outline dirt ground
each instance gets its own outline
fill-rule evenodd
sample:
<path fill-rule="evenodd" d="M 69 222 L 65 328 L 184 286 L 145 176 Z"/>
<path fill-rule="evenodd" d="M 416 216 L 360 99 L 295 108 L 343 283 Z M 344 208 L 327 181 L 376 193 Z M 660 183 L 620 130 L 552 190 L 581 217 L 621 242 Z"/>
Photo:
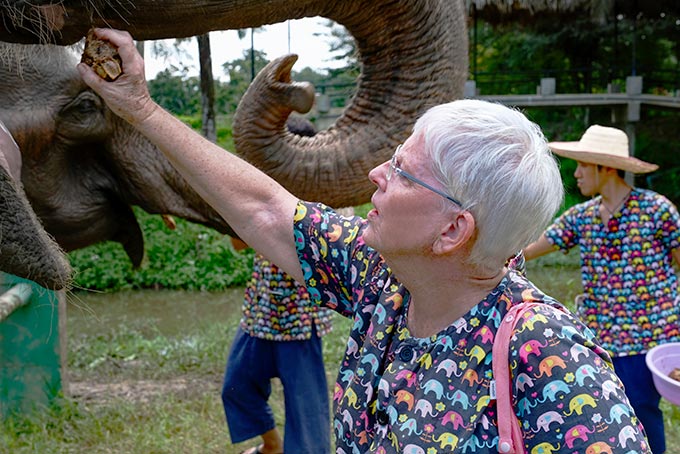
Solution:
<path fill-rule="evenodd" d="M 221 377 L 209 378 L 186 376 L 165 380 L 124 380 L 116 382 L 101 383 L 97 382 L 79 381 L 70 382 L 68 386 L 68 395 L 80 401 L 95 404 L 99 403 L 103 404 L 115 399 L 123 399 L 134 403 L 147 402 L 152 398 L 161 395 L 171 394 L 178 397 L 191 397 L 197 393 L 214 392 L 218 394 L 221 387 Z"/>

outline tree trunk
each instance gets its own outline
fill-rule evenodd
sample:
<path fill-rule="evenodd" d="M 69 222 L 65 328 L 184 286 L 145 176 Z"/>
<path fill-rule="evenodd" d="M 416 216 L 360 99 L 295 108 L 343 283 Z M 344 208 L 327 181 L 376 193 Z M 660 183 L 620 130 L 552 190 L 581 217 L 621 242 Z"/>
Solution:
<path fill-rule="evenodd" d="M 205 33 L 197 36 L 199 53 L 200 71 L 200 84 L 202 104 L 202 131 L 204 136 L 212 142 L 216 142 L 216 126 L 214 102 L 215 100 L 214 81 L 213 77 L 209 34 Z"/>
<path fill-rule="evenodd" d="M 135 44 L 138 52 L 141 56 L 143 59 L 145 56 L 145 42 L 143 41 L 136 41 Z"/>

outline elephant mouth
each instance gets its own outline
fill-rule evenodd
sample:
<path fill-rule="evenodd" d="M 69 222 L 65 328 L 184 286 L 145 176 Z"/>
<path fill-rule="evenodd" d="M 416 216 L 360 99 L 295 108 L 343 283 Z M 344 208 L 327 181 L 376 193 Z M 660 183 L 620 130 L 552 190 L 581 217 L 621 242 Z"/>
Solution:
<path fill-rule="evenodd" d="M 132 209 L 121 200 L 109 200 L 104 207 L 100 205 L 97 209 L 85 208 L 73 209 L 66 213 L 62 211 L 47 213 L 42 210 L 36 211 L 39 218 L 43 221 L 45 228 L 66 251 L 72 251 L 84 248 L 103 241 L 112 241 L 120 243 L 135 269 L 140 266 L 144 256 L 144 239 L 142 230 Z"/>
<path fill-rule="evenodd" d="M 118 230 L 113 237 L 112 240 L 120 243 L 128 256 L 133 266 L 136 268 L 140 266 L 144 256 L 144 242 L 143 233 L 135 215 L 131 208 L 126 205 L 121 205 L 118 210 Z"/>

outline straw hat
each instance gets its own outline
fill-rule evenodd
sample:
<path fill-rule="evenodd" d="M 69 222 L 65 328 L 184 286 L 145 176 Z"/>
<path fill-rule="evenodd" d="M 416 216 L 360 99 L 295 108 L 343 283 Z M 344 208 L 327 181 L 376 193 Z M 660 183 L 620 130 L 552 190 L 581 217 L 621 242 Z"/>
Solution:
<path fill-rule="evenodd" d="M 658 165 L 643 161 L 629 155 L 629 149 L 628 138 L 625 132 L 616 128 L 593 125 L 588 128 L 579 141 L 573 142 L 552 142 L 548 144 L 555 154 L 582 162 L 618 169 L 634 173 L 648 173 L 658 169 Z"/>

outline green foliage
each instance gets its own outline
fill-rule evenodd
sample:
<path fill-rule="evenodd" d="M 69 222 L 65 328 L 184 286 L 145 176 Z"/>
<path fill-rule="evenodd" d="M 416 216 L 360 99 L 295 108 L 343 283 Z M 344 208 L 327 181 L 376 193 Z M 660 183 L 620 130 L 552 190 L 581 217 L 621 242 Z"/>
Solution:
<path fill-rule="evenodd" d="M 142 398 L 134 401 L 121 396 L 111 396 L 107 402 L 93 404 L 85 399 L 79 400 L 64 399 L 62 403 L 36 415 L 23 415 L 3 423 L 0 429 L 0 452 L 16 454 L 50 453 L 67 453 L 108 454 L 113 453 L 152 454 L 216 453 L 237 454 L 248 446 L 231 447 L 226 428 L 216 386 L 203 380 L 192 383 L 200 392 L 192 391 L 191 397 L 167 393 L 161 398 L 155 396 Z"/>
<path fill-rule="evenodd" d="M 148 82 L 149 90 L 152 97 L 162 107 L 178 116 L 197 118 L 200 123 L 201 105 L 200 81 L 198 77 L 189 77 L 184 74 L 165 70 Z M 219 114 L 232 116 L 245 89 L 241 86 L 234 86 L 221 81 L 215 81 L 215 111 Z"/>
<path fill-rule="evenodd" d="M 331 20 L 326 20 L 327 29 L 326 33 L 316 33 L 315 36 L 320 36 L 325 38 L 329 44 L 329 49 L 330 59 L 336 61 L 342 61 L 346 63 L 341 70 L 351 72 L 358 74 L 360 66 L 359 55 L 356 46 L 356 42 L 346 28 Z M 334 70 L 328 69 L 330 73 Z"/>
<path fill-rule="evenodd" d="M 229 238 L 211 229 L 176 218 L 177 228 L 173 231 L 168 229 L 159 216 L 153 216 L 135 208 L 135 213 L 144 233 L 146 254 L 141 266 L 135 271 L 119 243 L 110 242 L 94 245 L 84 249 L 71 252 L 69 256 L 75 275 L 75 287 L 83 289 L 110 290 L 153 288 L 199 290 L 217 290 L 244 284 L 250 275 L 252 254 L 251 250 L 240 254 L 232 249 Z"/>
<path fill-rule="evenodd" d="M 238 91 L 244 93 L 252 80 L 253 70 L 255 75 L 269 63 L 265 52 L 255 49 L 253 55 L 251 55 L 251 49 L 243 51 L 242 58 L 227 62 L 222 65 L 224 73 L 228 75 L 230 87 L 238 87 Z M 254 63 L 254 71 L 253 68 L 253 61 Z"/>
<path fill-rule="evenodd" d="M 355 207 L 354 208 L 354 214 L 361 217 L 366 218 L 367 214 L 373 207 L 372 203 L 368 202 L 368 203 Z"/>
<path fill-rule="evenodd" d="M 201 103 L 200 82 L 198 77 L 188 77 L 185 72 L 177 74 L 170 69 L 167 69 L 158 73 L 156 77 L 148 82 L 149 91 L 153 99 L 160 105 L 167 110 L 177 115 L 200 115 L 201 109 Z"/>
<path fill-rule="evenodd" d="M 231 119 L 223 116 L 217 116 L 217 123 L 218 126 L 217 131 L 217 144 L 223 148 L 232 152 L 235 150 L 231 126 Z"/>
<path fill-rule="evenodd" d="M 538 20 L 520 25 L 515 21 L 496 26 L 492 26 L 482 21 L 477 21 L 472 29 L 470 41 L 471 74 L 482 94 L 504 94 L 533 93 L 541 77 L 556 77 L 557 91 L 561 93 L 588 93 L 605 92 L 609 83 L 624 87 L 627 75 L 640 75 L 644 77 L 646 92 L 659 92 L 658 84 L 664 85 L 663 90 L 678 88 L 678 31 L 677 16 L 668 14 L 657 17 L 646 17 L 642 15 L 636 18 L 623 16 L 611 17 L 599 24 L 594 24 L 590 17 L 570 18 L 570 27 L 556 27 L 553 21 Z"/>
<path fill-rule="evenodd" d="M 156 77 L 148 82 L 149 90 L 152 98 L 167 110 L 180 117 L 193 119 L 192 127 L 200 130 L 201 103 L 200 82 L 198 77 L 188 76 L 188 68 L 177 68 L 173 67 L 158 73 Z M 228 77 L 228 81 L 215 80 L 214 84 L 215 92 L 215 111 L 225 119 L 225 123 L 230 123 L 230 119 L 236 109 L 241 98 L 247 89 L 252 79 L 250 50 L 246 50 L 242 57 L 222 65 L 224 72 Z M 354 87 L 357 73 L 337 69 L 333 75 L 324 74 L 307 67 L 298 72 L 292 71 L 293 80 L 308 81 L 318 87 L 329 85 L 345 85 L 350 84 Z M 270 62 L 264 52 L 255 50 L 255 74 Z M 349 90 L 348 100 L 353 90 Z"/>

